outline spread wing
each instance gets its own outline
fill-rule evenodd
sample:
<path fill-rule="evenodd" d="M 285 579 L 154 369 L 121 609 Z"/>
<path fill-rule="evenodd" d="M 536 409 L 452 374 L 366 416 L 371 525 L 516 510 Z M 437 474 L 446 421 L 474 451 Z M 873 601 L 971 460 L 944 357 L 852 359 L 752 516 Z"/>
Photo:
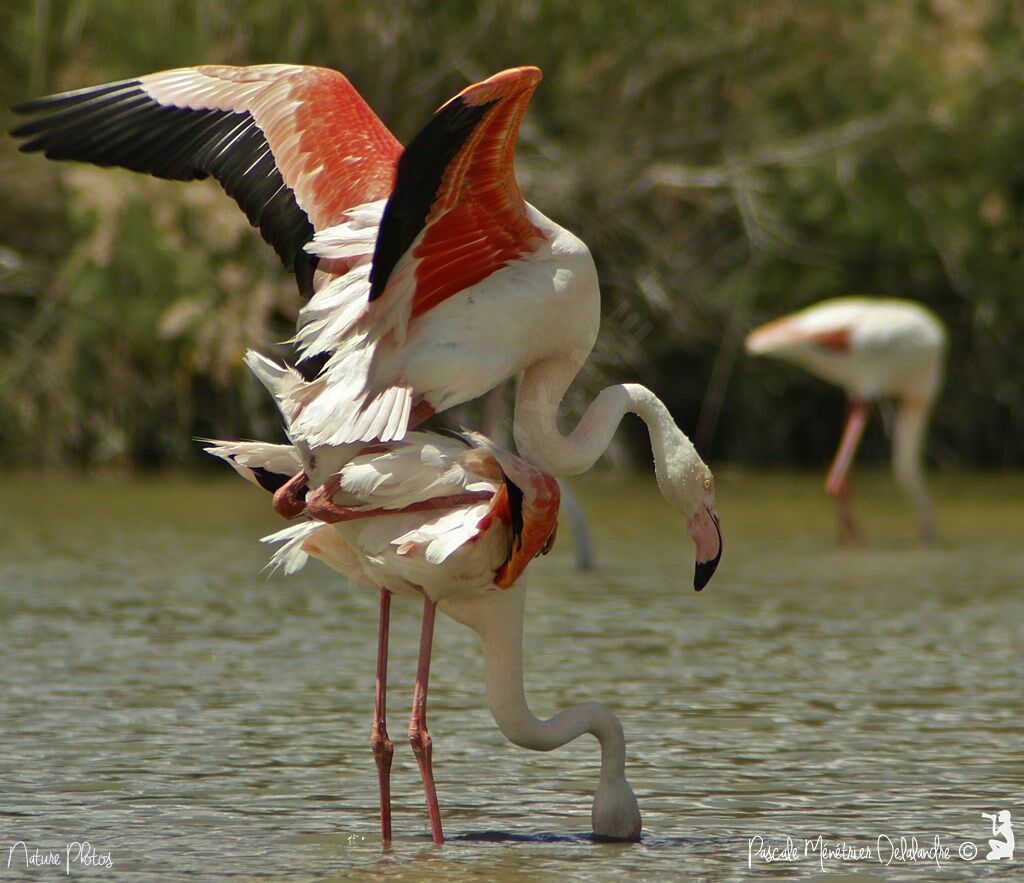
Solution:
<path fill-rule="evenodd" d="M 235 200 L 289 268 L 294 269 L 303 294 L 312 294 L 312 278 L 317 259 L 302 250 L 316 231 L 342 222 L 347 209 L 390 195 L 401 146 L 343 75 L 325 68 L 289 65 L 229 66 L 211 65 L 173 70 L 32 100 L 14 108 L 17 113 L 41 115 L 11 132 L 16 137 L 29 139 L 20 146 L 22 151 L 43 151 L 48 158 L 81 160 L 104 166 L 119 166 L 177 181 L 214 177 Z"/>
<path fill-rule="evenodd" d="M 523 67 L 504 71 L 465 89 L 441 107 L 405 151 L 398 162 L 395 187 L 383 211 L 370 274 L 369 301 L 381 301 L 375 322 L 384 328 L 400 326 L 535 248 L 542 233 L 529 221 L 526 206 L 515 179 L 513 162 L 516 139 L 526 107 L 542 75 L 536 67 Z"/>

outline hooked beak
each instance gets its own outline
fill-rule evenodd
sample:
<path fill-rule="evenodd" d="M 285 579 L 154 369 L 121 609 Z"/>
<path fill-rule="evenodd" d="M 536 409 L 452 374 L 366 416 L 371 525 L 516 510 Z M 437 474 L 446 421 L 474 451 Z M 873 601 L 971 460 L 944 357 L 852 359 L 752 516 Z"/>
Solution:
<path fill-rule="evenodd" d="M 696 559 L 694 577 L 694 589 L 699 592 L 706 586 L 712 577 L 721 559 L 723 545 L 719 519 L 710 500 L 704 500 L 697 514 L 687 522 L 688 531 L 695 544 L 696 550 Z"/>

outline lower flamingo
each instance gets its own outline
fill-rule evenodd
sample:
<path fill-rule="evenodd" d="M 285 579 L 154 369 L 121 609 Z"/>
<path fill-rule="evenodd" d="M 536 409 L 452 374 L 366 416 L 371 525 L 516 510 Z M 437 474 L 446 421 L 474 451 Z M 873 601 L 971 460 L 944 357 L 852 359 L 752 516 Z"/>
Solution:
<path fill-rule="evenodd" d="M 850 512 L 848 474 L 866 423 L 870 401 L 891 395 L 901 400 L 893 438 L 893 474 L 914 508 L 921 536 L 927 541 L 935 540 L 934 520 L 923 477 L 921 461 L 926 424 L 941 383 L 946 334 L 938 317 L 921 305 L 905 300 L 858 297 L 844 297 L 828 300 L 769 322 L 750 333 L 745 343 L 749 353 L 787 360 L 845 389 L 850 403 L 846 425 L 825 485 L 826 491 L 837 500 L 839 540 L 857 540 L 861 534 Z"/>
<path fill-rule="evenodd" d="M 639 808 L 624 773 L 625 745 L 621 724 L 610 710 L 594 701 L 574 706 L 544 722 L 529 712 L 522 683 L 522 627 L 525 589 L 519 577 L 532 558 L 547 551 L 554 539 L 560 494 L 556 480 L 476 434 L 454 437 L 411 431 L 402 441 L 327 448 L 333 463 L 319 462 L 315 452 L 301 459 L 295 447 L 251 442 L 214 442 L 207 450 L 229 462 L 243 477 L 274 492 L 300 469 L 310 469 L 324 480 L 306 495 L 316 518 L 307 517 L 266 539 L 281 546 L 271 562 L 289 573 L 301 568 L 312 555 L 355 582 L 380 590 L 380 610 L 376 693 L 371 742 L 377 766 L 383 841 L 391 841 L 390 770 L 394 750 L 386 728 L 386 684 L 390 604 L 393 593 L 423 600 L 423 624 L 409 735 L 423 780 L 433 841 L 441 845 L 444 837 L 432 770 L 432 746 L 425 716 L 434 620 L 437 609 L 478 632 L 483 645 L 489 706 L 501 731 L 512 743 L 535 750 L 552 750 L 589 731 L 601 745 L 601 775 L 591 814 L 595 836 L 637 840 L 641 829 Z"/>

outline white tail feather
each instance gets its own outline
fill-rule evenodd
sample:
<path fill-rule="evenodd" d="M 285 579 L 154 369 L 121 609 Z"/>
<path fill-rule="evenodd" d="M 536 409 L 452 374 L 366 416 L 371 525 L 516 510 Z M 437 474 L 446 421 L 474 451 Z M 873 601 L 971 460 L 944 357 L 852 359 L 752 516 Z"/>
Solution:
<path fill-rule="evenodd" d="M 303 543 L 324 526 L 321 522 L 305 521 L 283 529 L 261 539 L 262 544 L 282 544 L 281 548 L 275 552 L 266 568 L 271 574 L 281 568 L 287 576 L 302 569 L 308 560 L 309 555 L 303 548 Z"/>
<path fill-rule="evenodd" d="M 252 484 L 262 487 L 253 470 L 260 468 L 276 474 L 290 476 L 302 469 L 302 463 L 294 446 L 257 442 L 225 441 L 221 440 L 203 439 L 208 445 L 204 451 L 229 463 L 236 472 Z"/>

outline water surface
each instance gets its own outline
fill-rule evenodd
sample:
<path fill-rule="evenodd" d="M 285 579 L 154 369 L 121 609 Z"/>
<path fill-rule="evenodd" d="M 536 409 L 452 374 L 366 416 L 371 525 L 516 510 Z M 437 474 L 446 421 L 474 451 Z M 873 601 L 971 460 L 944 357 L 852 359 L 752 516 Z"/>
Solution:
<path fill-rule="evenodd" d="M 599 752 L 589 737 L 550 754 L 529 753 L 505 743 L 486 711 L 476 636 L 447 620 L 439 620 L 431 678 L 430 719 L 439 792 L 449 844 L 438 850 L 430 844 L 416 766 L 403 737 L 418 643 L 419 605 L 397 600 L 393 609 L 390 729 L 397 745 L 393 777 L 396 843 L 389 853 L 379 848 L 374 765 L 368 746 L 376 637 L 376 596 L 350 588 L 316 562 L 293 578 L 260 573 L 268 555 L 255 540 L 279 526 L 265 496 L 232 478 L 117 480 L 25 477 L 0 489 L 0 604 L 4 636 L 0 651 L 0 874 L 51 880 L 56 870 L 25 866 L 22 847 L 63 853 L 68 842 L 87 840 L 115 865 L 77 873 L 136 879 L 212 878 L 565 879 L 732 879 L 820 874 L 819 858 L 802 856 L 803 838 L 876 848 L 878 835 L 952 845 L 945 876 L 1018 877 L 1024 869 L 1024 695 L 1020 651 L 1024 630 L 1024 476 L 942 476 L 933 481 L 943 542 L 930 550 L 917 545 L 909 512 L 883 475 L 857 475 L 856 503 L 871 543 L 863 549 L 837 549 L 820 475 L 719 474 L 719 509 L 726 533 L 724 561 L 707 591 L 692 592 L 692 551 L 682 523 L 647 480 L 593 478 L 574 485 L 594 532 L 599 569 L 576 573 L 568 529 L 553 553 L 531 567 L 527 615 L 527 689 L 534 712 L 545 717 L 570 703 L 595 698 L 614 708 L 626 730 L 629 776 L 644 814 L 642 844 L 596 844 L 587 837 Z M 1014 862 L 985 862 L 989 824 L 979 813 L 1010 809 L 1021 835 Z M 938 872 L 927 860 L 876 861 L 824 863 L 827 870 L 933 880 Z M 782 846 L 788 834 L 802 849 L 799 860 L 747 864 L 751 837 Z M 964 840 L 981 850 L 971 863 L 956 854 Z"/>

